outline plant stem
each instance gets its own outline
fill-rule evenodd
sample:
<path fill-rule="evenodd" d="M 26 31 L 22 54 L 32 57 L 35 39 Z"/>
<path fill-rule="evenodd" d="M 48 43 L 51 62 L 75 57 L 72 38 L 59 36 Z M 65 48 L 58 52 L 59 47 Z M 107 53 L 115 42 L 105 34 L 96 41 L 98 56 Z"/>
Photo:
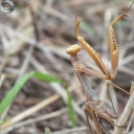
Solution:
<path fill-rule="evenodd" d="M 112 134 L 122 134 L 124 127 L 123 126 L 125 126 L 126 122 L 127 124 L 128 118 L 129 118 L 132 111 L 134 107 L 134 92 L 133 92 L 128 101 L 125 107 L 123 112 L 117 122 L 117 126 L 115 126 L 115 128 Z M 133 81 L 131 88 L 134 88 L 134 83 Z M 116 127 L 118 126 L 122 126 L 123 127 Z"/>

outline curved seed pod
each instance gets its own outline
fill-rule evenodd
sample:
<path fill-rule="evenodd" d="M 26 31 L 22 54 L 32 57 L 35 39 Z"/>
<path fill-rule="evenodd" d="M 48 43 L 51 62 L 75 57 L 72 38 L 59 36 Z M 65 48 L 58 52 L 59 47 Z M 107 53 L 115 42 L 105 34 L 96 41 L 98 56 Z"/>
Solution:
<path fill-rule="evenodd" d="M 12 12 L 13 11 L 15 7 L 13 2 L 9 0 L 5 0 L 1 2 L 0 6 L 0 10 L 4 13 L 8 14 Z"/>

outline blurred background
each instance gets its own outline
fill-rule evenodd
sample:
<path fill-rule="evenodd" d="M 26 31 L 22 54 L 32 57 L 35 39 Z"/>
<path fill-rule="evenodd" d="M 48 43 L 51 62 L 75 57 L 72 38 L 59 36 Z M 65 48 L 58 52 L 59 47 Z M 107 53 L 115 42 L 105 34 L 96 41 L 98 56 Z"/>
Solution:
<path fill-rule="evenodd" d="M 108 28 L 111 21 L 126 10 L 131 5 L 132 1 L 128 0 L 28 0 L 11 0 L 15 3 L 15 8 L 13 12 L 9 14 L 4 14 L 1 10 L 0 12 L 0 70 L 1 76 L 0 101 L 2 101 L 4 97 L 13 86 L 25 73 L 29 72 L 38 71 L 62 79 L 67 85 L 73 99 L 73 105 L 77 124 L 76 125 L 77 128 L 72 130 L 72 127 L 67 106 L 66 90 L 59 84 L 49 84 L 38 80 L 32 77 L 23 87 L 8 110 L 7 110 L 2 118 L 9 119 L 15 118 L 16 116 L 32 107 L 33 107 L 48 99 L 48 104 L 36 111 L 16 122 L 16 123 L 5 129 L 7 134 L 44 134 L 47 127 L 50 130 L 51 134 L 81 134 L 79 133 L 87 134 L 89 133 L 84 113 L 84 108 L 86 100 L 86 96 L 74 72 L 69 56 L 66 52 L 66 48 L 71 45 L 79 43 L 78 42 L 75 35 L 75 13 L 78 20 L 84 20 L 80 26 L 80 34 L 101 56 L 108 70 L 112 71 L 111 67 L 109 47 L 108 36 Z M 133 18 L 134 10 L 134 5 L 127 15 L 114 25 L 115 32 L 115 36 L 119 45 L 119 62 L 117 78 L 113 82 L 129 92 L 131 84 L 134 79 L 134 16 Z M 89 82 L 92 87 L 101 100 L 107 101 L 107 92 L 106 81 L 97 79 L 95 77 L 89 76 Z M 128 96 L 123 94 L 119 91 L 115 91 L 118 107 L 118 112 L 122 111 L 128 99 Z M 85 64 L 93 68 L 98 69 L 96 65 L 84 49 L 79 54 L 80 60 Z M 31 14 L 28 4 L 33 6 L 34 15 Z M 34 28 L 36 24 L 38 28 Z M 130 133 L 134 133 L 133 129 Z"/>

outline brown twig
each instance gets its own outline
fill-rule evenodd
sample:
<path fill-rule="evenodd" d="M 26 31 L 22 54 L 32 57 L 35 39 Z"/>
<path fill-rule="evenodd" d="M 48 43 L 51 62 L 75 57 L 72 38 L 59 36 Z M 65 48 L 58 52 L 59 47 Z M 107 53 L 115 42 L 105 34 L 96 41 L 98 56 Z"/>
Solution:
<path fill-rule="evenodd" d="M 134 107 L 134 92 L 133 92 L 128 101 L 123 111 L 123 112 L 117 122 L 117 126 L 115 126 L 115 128 L 112 134 L 121 134 L 123 131 L 124 127 L 126 124 L 128 120 L 128 118 L 129 118 L 132 111 Z M 131 88 L 134 88 L 134 82 L 132 82 L 132 84 Z M 116 127 L 118 126 L 123 126 L 121 127 Z"/>

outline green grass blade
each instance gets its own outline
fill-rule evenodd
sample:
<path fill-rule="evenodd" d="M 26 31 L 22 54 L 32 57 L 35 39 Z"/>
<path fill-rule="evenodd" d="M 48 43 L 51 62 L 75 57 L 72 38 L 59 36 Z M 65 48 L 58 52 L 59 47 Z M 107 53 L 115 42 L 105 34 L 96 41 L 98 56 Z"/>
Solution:
<path fill-rule="evenodd" d="M 95 35 L 96 33 L 96 32 L 90 25 L 85 22 L 81 22 L 81 26 L 90 33 Z"/>
<path fill-rule="evenodd" d="M 31 72 L 33 73 L 28 73 L 22 76 L 15 84 L 7 94 L 0 104 L 0 115 L 1 117 L 4 112 L 8 107 L 9 106 L 10 106 L 19 92 L 26 83 L 31 77 L 34 77 L 42 81 L 49 82 L 53 82 L 61 84 L 67 89 L 67 87 L 67 86 L 62 80 L 51 76 L 47 74 L 45 74 L 38 72 Z M 76 124 L 74 110 L 73 112 L 72 98 L 68 90 L 67 91 L 68 103 L 68 107 L 69 111 L 70 119 L 72 123 L 72 127 L 74 127 Z"/>
<path fill-rule="evenodd" d="M 61 79 L 55 78 L 47 74 L 45 74 L 38 72 L 31 72 L 33 73 L 28 73 L 21 77 L 11 89 L 7 94 L 0 104 L 0 116 L 3 114 L 6 109 L 13 101 L 16 96 L 28 80 L 33 76 L 38 79 L 46 82 L 52 82 L 61 83 L 59 84 L 63 83 Z"/>
<path fill-rule="evenodd" d="M 131 26 L 129 22 L 123 21 L 119 21 L 118 23 L 117 21 L 117 26 L 120 26 L 124 28 L 130 28 Z"/>
<path fill-rule="evenodd" d="M 50 133 L 49 129 L 45 129 L 45 134 L 50 134 Z"/>
<path fill-rule="evenodd" d="M 72 102 L 72 98 L 70 92 L 67 90 L 68 104 L 69 114 L 72 125 L 72 127 L 75 127 L 76 125 L 75 113 L 74 112 Z"/>
<path fill-rule="evenodd" d="M 2 121 L 0 121 L 0 126 L 1 126 L 5 123 L 9 121 L 6 119 Z"/>
<path fill-rule="evenodd" d="M 35 72 L 33 76 L 38 79 L 42 81 L 49 82 L 53 82 L 61 84 L 63 83 L 61 79 L 53 77 L 47 74 L 44 74 L 39 72 Z"/>
<path fill-rule="evenodd" d="M 31 77 L 33 74 L 34 73 L 28 73 L 24 75 L 21 79 L 16 82 L 16 83 L 7 94 L 0 104 L 0 116 L 1 116 L 8 106 L 11 104 L 18 93 L 24 85 Z"/>

